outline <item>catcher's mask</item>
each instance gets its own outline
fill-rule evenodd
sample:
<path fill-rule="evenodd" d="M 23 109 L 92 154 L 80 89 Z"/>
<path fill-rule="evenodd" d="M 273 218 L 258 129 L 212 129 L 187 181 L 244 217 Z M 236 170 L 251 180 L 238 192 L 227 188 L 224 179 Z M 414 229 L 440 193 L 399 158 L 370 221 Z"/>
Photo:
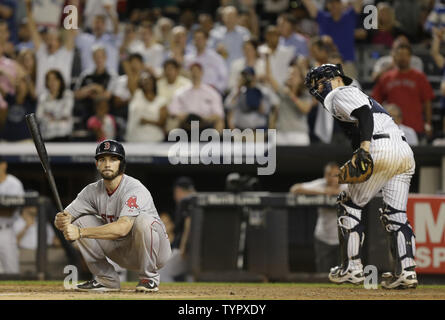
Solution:
<path fill-rule="evenodd" d="M 349 85 L 352 83 L 352 79 L 344 75 L 341 64 L 324 64 L 322 65 L 311 69 L 306 76 L 305 82 L 305 86 L 309 89 L 310 94 L 314 96 L 317 100 L 324 104 L 324 100 L 328 94 L 332 91 L 330 80 L 338 76 L 342 78 L 345 85 Z M 320 93 L 318 89 L 320 83 L 323 84 L 323 88 Z"/>

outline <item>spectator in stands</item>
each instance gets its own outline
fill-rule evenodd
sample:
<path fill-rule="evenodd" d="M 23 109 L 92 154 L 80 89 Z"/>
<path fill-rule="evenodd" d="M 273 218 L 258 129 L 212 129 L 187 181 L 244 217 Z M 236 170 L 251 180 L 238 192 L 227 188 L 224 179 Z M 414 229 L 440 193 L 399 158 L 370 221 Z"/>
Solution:
<path fill-rule="evenodd" d="M 296 32 L 296 19 L 292 15 L 288 13 L 284 13 L 279 16 L 277 20 L 277 26 L 280 33 L 279 45 L 293 48 L 295 51 L 295 56 L 302 56 L 307 57 L 309 53 L 307 41 L 305 37 L 300 34 Z"/>
<path fill-rule="evenodd" d="M 8 97 L 9 107 L 4 110 L 8 113 L 3 128 L 0 120 L 0 138 L 10 142 L 23 141 L 31 138 L 25 119 L 26 114 L 34 113 L 36 109 L 36 101 L 37 99 L 35 91 L 35 72 L 36 68 L 35 61 L 35 57 L 33 51 L 29 49 L 25 49 L 19 53 L 18 61 L 22 71 L 18 73 L 24 74 L 18 79 L 16 79 L 16 90 L 14 95 L 9 95 Z M 0 74 L 2 69 L 1 57 L 0 59 Z M 9 70 L 5 67 L 5 71 Z"/>
<path fill-rule="evenodd" d="M 314 234 L 314 245 L 315 253 L 316 271 L 326 273 L 330 271 L 330 268 L 338 264 L 339 250 L 339 243 L 337 227 L 337 214 L 335 208 L 318 208 L 318 216 Z M 324 177 L 308 182 L 293 185 L 289 191 L 294 194 L 319 195 L 336 196 L 342 191 L 346 190 L 347 186 L 338 184 L 339 165 L 333 162 L 329 162 L 324 169 Z"/>
<path fill-rule="evenodd" d="M 20 214 L 19 209 L 13 208 L 0 208 L 0 273 L 13 274 L 17 274 L 20 272 L 19 265 L 19 256 L 17 242 L 13 227 L 14 219 Z M 0 196 L 24 196 L 25 192 L 22 184 L 19 179 L 12 175 L 7 173 L 8 164 L 4 158 L 0 155 Z"/>
<path fill-rule="evenodd" d="M 37 65 L 35 53 L 32 49 L 24 49 L 19 52 L 18 58 L 18 62 L 22 68 L 24 72 L 24 77 L 23 79 L 25 83 L 27 91 L 25 95 L 29 94 L 32 99 L 35 100 L 37 99 L 36 88 L 35 89 L 36 84 L 36 80 L 37 74 L 36 76 Z"/>
<path fill-rule="evenodd" d="M 380 76 L 385 72 L 396 67 L 394 62 L 393 55 L 394 54 L 390 54 L 385 56 L 380 57 L 375 63 L 372 72 L 372 77 L 373 81 L 377 81 Z M 423 72 L 423 62 L 419 57 L 412 54 L 411 57 L 410 64 L 411 68 L 418 70 L 418 71 Z M 399 35 L 394 41 L 392 47 L 392 52 L 395 51 L 398 46 L 403 45 L 411 45 L 407 37 L 403 35 Z"/>
<path fill-rule="evenodd" d="M 319 27 L 316 21 L 311 18 L 305 6 L 300 2 L 290 8 L 290 13 L 294 16 L 297 21 L 296 27 L 297 31 L 309 39 L 311 39 L 319 35 Z"/>
<path fill-rule="evenodd" d="M 62 46 L 61 36 L 59 30 L 55 29 L 49 29 L 46 34 L 43 42 L 41 36 L 38 31 L 32 13 L 32 4 L 31 0 L 26 0 L 26 9 L 29 29 L 36 53 L 37 69 L 36 92 L 38 96 L 44 93 L 46 76 L 49 70 L 54 69 L 59 70 L 63 77 L 64 83 L 68 87 L 70 87 L 71 81 L 71 76 L 74 54 L 74 46 L 76 33 L 75 29 L 68 30 L 65 40 L 64 46 Z"/>
<path fill-rule="evenodd" d="M 33 251 L 37 250 L 38 244 L 38 236 L 37 211 L 37 207 L 33 206 L 27 206 L 22 209 L 21 213 L 18 218 L 14 221 L 13 226 L 14 231 L 16 235 L 18 247 L 21 249 L 33 250 Z M 46 227 L 47 239 L 47 246 L 59 246 L 61 241 L 56 237 L 53 228 L 48 222 Z"/>
<path fill-rule="evenodd" d="M 34 49 L 34 44 L 33 44 L 29 30 L 28 22 L 26 18 L 24 18 L 19 25 L 18 30 L 18 39 L 19 43 L 15 46 L 16 52 L 20 52 L 25 49 Z"/>
<path fill-rule="evenodd" d="M 198 17 L 198 27 L 205 31 L 209 35 L 214 27 L 214 23 L 212 15 L 208 13 L 200 13 Z"/>
<path fill-rule="evenodd" d="M 308 71 L 312 67 L 319 66 L 323 64 L 328 63 L 329 58 L 329 54 L 333 51 L 329 46 L 325 38 L 318 36 L 311 39 L 310 44 L 310 48 L 309 52 L 310 52 L 308 59 L 299 59 L 299 62 L 302 67 L 304 71 Z"/>
<path fill-rule="evenodd" d="M 83 72 L 80 76 L 75 87 L 75 91 L 74 93 L 76 101 L 75 114 L 81 117 L 82 122 L 86 123 L 87 119 L 95 113 L 94 106 L 94 100 L 99 97 L 111 98 L 111 86 L 116 76 L 113 72 L 107 69 L 106 60 L 107 62 L 107 54 L 106 48 L 96 44 L 91 50 L 92 52 L 94 63 L 94 67 Z"/>
<path fill-rule="evenodd" d="M 170 49 L 167 53 L 167 58 L 171 58 L 176 60 L 179 64 L 184 65 L 184 57 L 192 52 L 191 51 L 195 48 L 191 45 L 187 45 L 187 30 L 182 26 L 175 26 L 172 30 L 172 39 L 170 43 Z"/>
<path fill-rule="evenodd" d="M 362 0 L 354 0 L 353 7 L 345 7 L 341 0 L 326 0 L 327 11 L 319 10 L 314 1 L 315 0 L 302 0 L 312 18 L 316 19 L 320 28 L 320 35 L 329 35 L 333 40 L 340 52 L 344 61 L 344 70 L 347 75 L 353 77 L 357 77 L 356 69 L 354 64 L 355 60 L 355 43 L 358 15 L 360 15 L 362 10 Z"/>
<path fill-rule="evenodd" d="M 181 65 L 174 59 L 168 59 L 163 63 L 164 72 L 164 76 L 158 80 L 157 85 L 158 91 L 158 95 L 166 100 L 167 105 L 170 104 L 175 93 L 184 88 L 191 87 L 192 83 L 189 79 L 181 75 L 180 74 Z"/>
<path fill-rule="evenodd" d="M 129 105 L 128 122 L 127 128 L 126 141 L 131 142 L 162 142 L 165 138 L 165 126 L 168 114 L 167 112 L 166 99 L 158 95 L 157 86 L 157 81 L 154 75 L 149 73 L 143 73 L 140 79 L 139 87 L 134 93 Z"/>
<path fill-rule="evenodd" d="M 45 141 L 68 141 L 73 129 L 73 117 L 72 113 L 74 104 L 74 96 L 71 90 L 67 89 L 62 75 L 60 71 L 54 69 L 49 71 L 46 75 L 45 80 L 46 91 L 39 96 L 37 108 L 36 112 L 36 116 L 40 124 L 42 135 Z"/>
<path fill-rule="evenodd" d="M 14 44 L 8 39 L 10 39 L 10 35 L 8 23 L 4 20 L 0 20 L 0 44 L 3 48 L 3 54 L 8 57 L 11 58 L 15 58 L 15 49 Z"/>
<path fill-rule="evenodd" d="M 173 232 L 174 236 L 171 243 L 172 249 L 172 254 L 170 259 L 164 267 L 159 272 L 164 282 L 183 281 L 189 280 L 189 265 L 188 261 L 189 241 L 191 229 L 191 204 L 190 199 L 196 192 L 193 181 L 188 177 L 180 177 L 174 182 L 173 189 L 173 196 L 176 206 L 173 218 L 174 228 Z"/>
<path fill-rule="evenodd" d="M 94 0 L 92 1 L 85 1 L 85 7 L 83 11 L 84 12 L 85 28 L 87 30 L 94 30 L 96 21 L 95 20 L 97 16 L 103 16 L 105 19 L 104 24 L 105 28 L 105 32 L 114 32 L 116 26 L 115 22 L 118 17 L 117 12 L 117 4 L 118 0 Z"/>
<path fill-rule="evenodd" d="M 162 73 L 162 65 L 164 61 L 164 47 L 160 44 L 156 42 L 153 31 L 153 25 L 149 22 L 145 22 L 138 28 L 139 37 L 129 45 L 128 49 L 129 53 L 138 53 L 144 58 L 144 63 L 151 71 L 154 74 L 158 77 L 160 77 Z"/>
<path fill-rule="evenodd" d="M 4 99 L 8 103 L 12 103 L 15 97 L 17 85 L 24 76 L 24 70 L 16 61 L 5 56 L 4 48 L 2 44 L 0 44 L 0 93 Z"/>
<path fill-rule="evenodd" d="M 233 6 L 226 6 L 222 12 L 222 17 L 224 25 L 214 30 L 210 33 L 211 37 L 209 41 L 211 47 L 221 54 L 225 58 L 227 65 L 227 69 L 229 70 L 234 60 L 241 58 L 243 55 L 242 48 L 244 41 L 249 39 L 251 36 L 248 30 L 238 24 L 238 10 Z"/>
<path fill-rule="evenodd" d="M 255 5 L 253 4 L 249 6 L 245 9 L 240 11 L 239 14 L 239 25 L 245 28 L 250 32 L 251 36 L 251 38 L 255 39 L 259 39 L 260 35 L 259 18 L 256 12 Z"/>
<path fill-rule="evenodd" d="M 394 121 L 399 127 L 403 132 L 407 141 L 408 144 L 412 146 L 416 146 L 419 144 L 417 135 L 414 129 L 412 129 L 412 128 L 402 124 L 402 113 L 399 107 L 395 104 L 387 104 L 383 106 L 389 114 L 390 114 Z"/>
<path fill-rule="evenodd" d="M 183 26 L 186 30 L 186 34 L 187 44 L 192 44 L 194 39 L 194 30 L 196 23 L 196 15 L 195 11 L 191 8 L 189 7 L 190 8 L 185 8 L 181 10 L 181 13 L 179 17 L 179 25 Z"/>
<path fill-rule="evenodd" d="M 425 74 L 414 69 L 410 65 L 412 50 L 409 45 L 403 44 L 397 47 L 393 52 L 393 57 L 396 68 L 388 71 L 381 75 L 372 92 L 372 97 L 381 103 L 394 103 L 398 105 L 402 111 L 403 123 L 408 126 L 413 128 L 420 137 L 426 134 L 427 138 L 431 138 L 433 133 L 432 122 L 432 110 L 431 101 L 434 97 L 434 93 L 430 84 Z"/>
<path fill-rule="evenodd" d="M 120 46 L 118 36 L 118 32 L 119 22 L 116 15 L 115 17 L 113 14 L 110 7 L 107 7 L 107 15 L 96 15 L 94 18 L 92 28 L 92 33 L 82 32 L 76 38 L 76 45 L 80 53 L 81 63 L 81 68 L 82 72 L 94 68 L 94 64 L 92 48 L 100 46 L 105 48 L 107 55 L 106 65 L 108 70 L 117 74 L 119 65 L 119 50 Z M 113 21 L 113 32 L 106 32 L 106 26 L 107 16 Z"/>
<path fill-rule="evenodd" d="M 128 105 L 132 96 L 132 93 L 137 89 L 140 75 L 145 69 L 142 55 L 135 53 L 137 54 L 132 54 L 126 59 L 122 63 L 125 74 L 117 77 L 110 85 L 110 91 L 112 95 L 112 106 L 111 113 L 115 116 L 117 121 L 127 122 L 128 110 Z"/>
<path fill-rule="evenodd" d="M 247 67 L 252 67 L 255 71 L 256 77 L 258 81 L 262 81 L 264 79 L 266 70 L 265 69 L 265 63 L 264 59 L 260 59 L 258 51 L 258 41 L 251 39 L 244 41 L 243 48 L 243 57 L 234 61 L 230 70 L 229 77 L 229 86 L 228 84 L 230 90 L 238 86 L 239 78 L 241 71 Z"/>
<path fill-rule="evenodd" d="M 267 129 L 274 126 L 269 122 L 275 118 L 269 116 L 279 104 L 279 100 L 273 92 L 268 88 L 257 83 L 255 71 L 252 67 L 246 67 L 240 74 L 238 86 L 232 90 L 225 100 L 225 105 L 228 110 L 228 125 L 231 130 L 237 128 L 242 130 L 247 129 Z"/>
<path fill-rule="evenodd" d="M 109 99 L 102 96 L 100 96 L 94 99 L 95 114 L 88 119 L 87 124 L 87 129 L 91 131 L 94 135 L 96 142 L 100 143 L 105 140 L 112 139 L 113 141 L 116 137 L 117 127 L 116 122 L 113 116 L 109 112 Z"/>
<path fill-rule="evenodd" d="M 414 0 L 393 0 L 392 3 L 395 12 L 396 18 L 400 25 L 400 27 L 408 37 L 411 43 L 419 43 L 423 29 L 423 25 L 421 21 L 422 1 Z"/>
<path fill-rule="evenodd" d="M 224 112 L 221 95 L 213 88 L 211 86 L 204 83 L 203 78 L 204 71 L 202 65 L 195 61 L 190 67 L 191 80 L 193 85 L 189 88 L 182 90 L 176 94 L 168 107 L 169 114 L 178 119 L 183 129 L 190 130 L 191 121 L 198 120 L 199 124 L 201 130 L 209 127 L 217 129 L 220 133 L 224 128 Z"/>
<path fill-rule="evenodd" d="M 441 28 L 445 27 L 445 1 L 439 0 L 440 1 L 435 1 L 434 7 L 429 14 L 425 23 L 424 27 L 427 32 L 431 33 L 433 32 L 433 28 Z"/>
<path fill-rule="evenodd" d="M 1 19 L 7 22 L 9 31 L 9 41 L 10 41 L 14 44 L 18 44 L 17 30 L 17 26 L 15 18 L 15 13 L 17 6 L 16 1 L 10 0 L 0 0 L 0 19 Z"/>
<path fill-rule="evenodd" d="M 444 35 L 445 27 L 437 28 L 432 26 L 431 30 L 433 35 L 431 44 L 430 53 L 435 63 L 439 69 L 444 69 L 445 65 L 445 57 L 440 53 L 441 45 L 441 44 L 444 39 Z"/>
<path fill-rule="evenodd" d="M 226 90 L 228 82 L 228 70 L 224 59 L 212 49 L 207 47 L 208 36 L 201 28 L 194 31 L 194 45 L 196 49 L 195 52 L 190 53 L 185 56 L 185 66 L 188 70 L 192 64 L 197 63 L 202 66 L 203 72 L 202 82 L 213 87 L 222 94 Z"/>
<path fill-rule="evenodd" d="M 156 40 L 156 41 L 160 43 L 164 49 L 164 52 L 169 49 L 170 45 L 171 36 L 172 28 L 174 27 L 174 23 L 171 19 L 164 17 L 160 17 L 162 18 L 159 18 L 154 27 L 154 36 Z"/>
<path fill-rule="evenodd" d="M 378 14 L 378 29 L 370 29 L 368 32 L 368 36 L 372 44 L 381 45 L 391 48 L 395 39 L 404 32 L 399 28 L 398 23 L 395 19 L 395 14 L 394 10 L 388 2 L 381 2 L 377 4 Z"/>
<path fill-rule="evenodd" d="M 293 63 L 289 68 L 288 77 L 285 83 L 284 87 L 280 87 L 273 78 L 267 77 L 272 87 L 279 97 L 280 101 L 277 111 L 277 121 L 276 125 L 277 133 L 277 143 L 285 145 L 310 145 L 308 121 L 307 123 L 307 115 L 316 104 L 307 90 L 304 85 L 304 75 L 296 63 Z"/>
<path fill-rule="evenodd" d="M 261 57 L 266 63 L 269 61 L 271 68 L 270 67 L 271 74 L 277 82 L 279 86 L 283 86 L 287 78 L 287 73 L 289 65 L 294 56 L 294 49 L 279 45 L 279 34 L 278 30 L 276 26 L 271 25 L 267 27 L 265 37 L 266 43 L 262 45 L 258 49 Z"/>

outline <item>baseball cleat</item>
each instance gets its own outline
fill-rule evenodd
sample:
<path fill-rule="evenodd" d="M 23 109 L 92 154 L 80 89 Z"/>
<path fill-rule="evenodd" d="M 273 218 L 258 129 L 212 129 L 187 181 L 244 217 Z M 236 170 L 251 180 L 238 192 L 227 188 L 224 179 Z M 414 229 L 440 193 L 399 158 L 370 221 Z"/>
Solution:
<path fill-rule="evenodd" d="M 141 279 L 136 287 L 136 292 L 156 292 L 159 290 L 158 286 L 153 279 Z"/>
<path fill-rule="evenodd" d="M 79 291 L 98 292 L 109 292 L 118 291 L 121 289 L 117 288 L 110 288 L 105 286 L 101 284 L 95 280 L 91 280 L 77 285 L 75 290 Z"/>
<path fill-rule="evenodd" d="M 329 275 L 329 280 L 334 283 L 340 284 L 347 283 L 355 284 L 356 285 L 363 284 L 365 278 L 363 275 L 363 271 L 362 269 L 352 270 L 343 270 L 341 266 L 335 266 L 337 267 L 331 268 Z"/>
<path fill-rule="evenodd" d="M 381 284 L 382 288 L 387 289 L 414 289 L 417 287 L 418 283 L 416 272 L 412 270 L 408 270 L 404 269 L 400 275 L 401 276 L 395 276 L 392 272 L 387 272 L 382 274 L 382 280 Z"/>

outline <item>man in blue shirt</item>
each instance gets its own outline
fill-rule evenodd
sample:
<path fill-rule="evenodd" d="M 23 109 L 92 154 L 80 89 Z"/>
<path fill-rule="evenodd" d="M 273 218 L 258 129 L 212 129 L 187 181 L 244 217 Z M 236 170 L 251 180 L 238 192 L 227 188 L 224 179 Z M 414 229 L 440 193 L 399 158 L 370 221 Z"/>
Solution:
<path fill-rule="evenodd" d="M 222 12 L 222 17 L 224 25 L 213 29 L 210 34 L 210 46 L 216 51 L 222 50 L 227 52 L 226 63 L 229 71 L 233 61 L 243 57 L 243 53 L 242 49 L 245 40 L 247 40 L 251 37 L 249 30 L 239 25 L 238 24 L 238 13 L 236 8 L 232 6 L 226 6 Z"/>
<path fill-rule="evenodd" d="M 280 34 L 279 44 L 287 47 L 291 47 L 295 49 L 295 56 L 302 56 L 307 57 L 309 53 L 308 47 L 307 40 L 304 36 L 296 32 L 295 33 L 296 24 L 296 20 L 291 14 L 284 13 L 278 17 L 277 22 L 277 26 L 279 30 Z"/>
<path fill-rule="evenodd" d="M 345 73 L 352 77 L 356 77 L 356 72 L 353 64 L 355 60 L 355 32 L 358 27 L 357 22 L 362 9 L 362 0 L 354 0 L 353 7 L 345 7 L 341 0 L 326 0 L 327 11 L 319 9 L 316 5 L 313 0 L 302 0 L 308 11 L 311 17 L 315 19 L 319 25 L 319 29 L 320 35 L 328 35 L 331 37 L 338 48 L 341 55 L 345 63 L 344 68 Z"/>
<path fill-rule="evenodd" d="M 0 0 L 0 19 L 1 19 L 5 20 L 8 24 L 8 26 L 10 34 L 10 38 L 9 40 L 15 44 L 17 43 L 17 27 L 15 18 L 16 2 L 12 0 Z"/>

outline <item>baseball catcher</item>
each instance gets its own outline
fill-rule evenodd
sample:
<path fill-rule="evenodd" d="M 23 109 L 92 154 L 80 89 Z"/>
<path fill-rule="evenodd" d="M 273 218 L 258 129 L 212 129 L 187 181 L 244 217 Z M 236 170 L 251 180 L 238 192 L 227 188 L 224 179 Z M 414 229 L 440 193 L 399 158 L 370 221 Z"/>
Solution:
<path fill-rule="evenodd" d="M 363 224 L 361 220 L 362 208 L 381 190 L 384 204 L 380 211 L 380 217 L 390 239 L 391 253 L 395 262 L 393 272 L 383 274 L 382 287 L 387 289 L 398 288 L 415 288 L 417 284 L 415 256 L 415 239 L 413 231 L 407 219 L 406 210 L 410 182 L 416 166 L 413 153 L 402 132 L 382 106 L 357 88 L 351 85 L 352 79 L 344 75 L 341 65 L 326 64 L 309 70 L 304 83 L 312 94 L 337 121 L 351 140 L 354 151 L 350 160 L 340 168 L 339 183 L 348 184 L 348 190 L 339 195 L 337 203 L 338 220 L 337 220 L 341 257 L 341 265 L 332 268 L 328 277 L 332 282 L 360 284 L 364 281 L 363 268 L 361 260 L 361 250 L 365 236 Z"/>

